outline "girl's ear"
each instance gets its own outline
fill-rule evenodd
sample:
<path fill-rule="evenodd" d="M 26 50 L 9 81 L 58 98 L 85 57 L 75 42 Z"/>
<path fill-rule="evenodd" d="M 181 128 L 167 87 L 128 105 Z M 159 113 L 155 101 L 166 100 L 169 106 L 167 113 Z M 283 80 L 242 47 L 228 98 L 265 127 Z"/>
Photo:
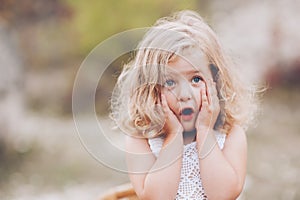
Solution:
<path fill-rule="evenodd" d="M 218 67 L 213 64 L 209 64 L 209 66 L 213 79 L 213 81 L 217 83 L 218 78 L 218 74 L 219 70 Z"/>

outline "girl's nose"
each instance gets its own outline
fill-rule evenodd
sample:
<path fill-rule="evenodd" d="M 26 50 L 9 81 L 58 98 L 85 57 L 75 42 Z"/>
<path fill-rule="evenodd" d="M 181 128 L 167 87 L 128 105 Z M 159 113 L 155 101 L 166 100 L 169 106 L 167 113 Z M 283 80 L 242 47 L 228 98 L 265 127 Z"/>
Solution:
<path fill-rule="evenodd" d="M 192 98 L 192 94 L 190 86 L 187 84 L 181 84 L 181 87 L 180 85 L 179 90 L 177 94 L 178 95 L 177 97 L 179 101 L 183 101 L 184 102 L 190 100 Z"/>

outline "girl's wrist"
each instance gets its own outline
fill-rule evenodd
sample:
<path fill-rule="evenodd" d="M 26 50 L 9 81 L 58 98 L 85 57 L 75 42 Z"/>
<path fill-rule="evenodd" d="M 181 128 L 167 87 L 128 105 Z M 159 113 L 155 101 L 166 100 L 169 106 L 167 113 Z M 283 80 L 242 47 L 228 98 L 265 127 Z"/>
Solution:
<path fill-rule="evenodd" d="M 180 129 L 170 131 L 170 132 L 166 134 L 163 146 L 164 146 L 173 141 L 177 138 L 175 137 L 181 137 L 183 140 L 182 136 L 183 130 L 183 128 L 178 128 Z"/>
<path fill-rule="evenodd" d="M 197 144 L 199 156 L 200 160 L 201 160 L 207 157 L 213 150 L 216 145 L 217 142 L 215 137 L 214 135 L 214 131 L 212 128 L 204 127 L 202 128 L 204 129 L 197 130 Z"/>

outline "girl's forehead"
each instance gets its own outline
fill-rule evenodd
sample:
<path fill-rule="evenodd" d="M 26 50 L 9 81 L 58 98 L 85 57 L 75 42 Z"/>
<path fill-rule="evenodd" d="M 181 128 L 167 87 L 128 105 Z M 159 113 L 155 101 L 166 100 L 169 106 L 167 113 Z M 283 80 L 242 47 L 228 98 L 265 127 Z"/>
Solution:
<path fill-rule="evenodd" d="M 172 71 L 181 74 L 197 73 L 198 72 L 204 74 L 210 74 L 209 65 L 207 57 L 202 53 L 198 51 L 191 51 L 193 52 L 186 53 L 182 55 L 177 55 L 174 57 L 168 62 L 168 66 L 166 68 L 167 71 Z"/>

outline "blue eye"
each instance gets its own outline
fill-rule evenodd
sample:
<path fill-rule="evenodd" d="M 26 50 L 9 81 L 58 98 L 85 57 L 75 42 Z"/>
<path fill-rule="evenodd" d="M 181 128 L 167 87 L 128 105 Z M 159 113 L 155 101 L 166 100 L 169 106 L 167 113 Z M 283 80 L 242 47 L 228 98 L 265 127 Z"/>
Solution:
<path fill-rule="evenodd" d="M 204 79 L 200 78 L 202 77 L 196 76 L 192 78 L 192 83 L 198 83 Z"/>
<path fill-rule="evenodd" d="M 175 81 L 173 80 L 167 80 L 165 83 L 165 87 L 173 87 L 175 85 Z"/>

